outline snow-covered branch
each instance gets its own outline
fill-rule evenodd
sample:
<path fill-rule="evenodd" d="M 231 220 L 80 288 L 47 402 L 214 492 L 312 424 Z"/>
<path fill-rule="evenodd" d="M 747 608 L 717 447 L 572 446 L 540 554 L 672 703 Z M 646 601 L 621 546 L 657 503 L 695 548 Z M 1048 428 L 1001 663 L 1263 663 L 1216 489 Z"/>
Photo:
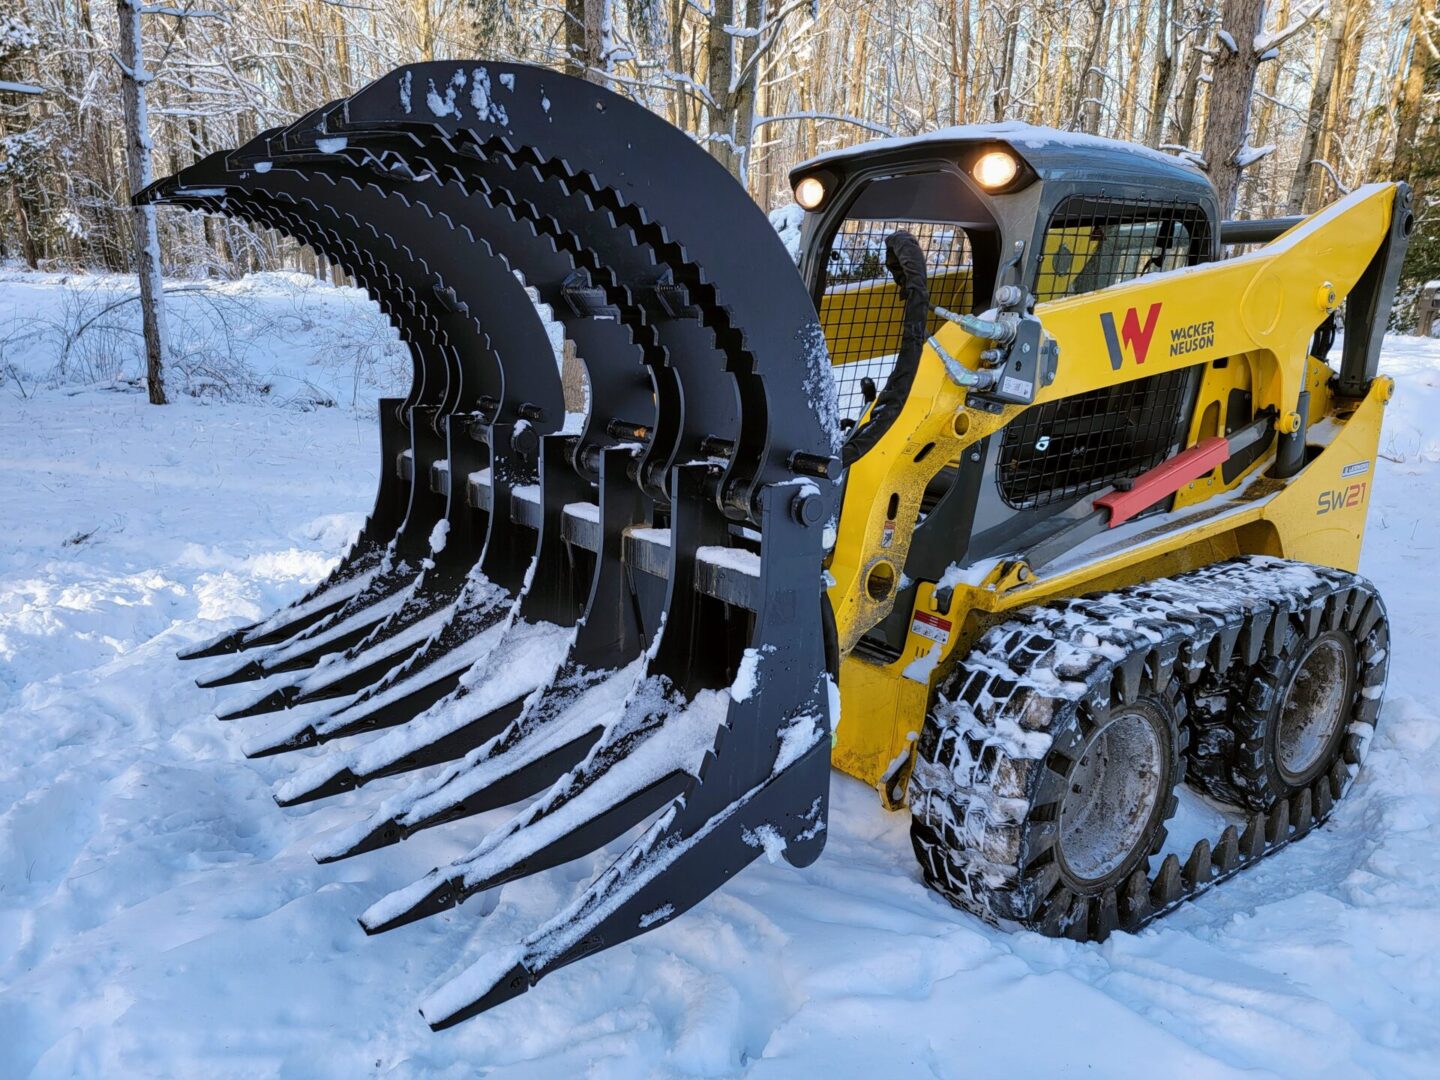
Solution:
<path fill-rule="evenodd" d="M 217 11 L 181 9 L 163 5 L 143 5 L 135 8 L 140 15 L 164 15 L 179 18 L 201 18 L 224 19 L 226 14 Z"/>
<path fill-rule="evenodd" d="M 140 85 L 146 84 L 152 81 L 153 76 L 143 71 L 137 72 L 127 65 L 116 52 L 112 51 L 108 54 L 124 76 Z"/>
<path fill-rule="evenodd" d="M 1241 169 L 1248 168 L 1276 150 L 1276 144 L 1269 144 L 1259 147 L 1251 147 L 1247 141 L 1236 152 L 1233 159 L 1236 167 Z"/>
<path fill-rule="evenodd" d="M 1252 45 L 1255 52 L 1265 59 L 1269 53 L 1309 26 L 1325 9 L 1324 0 L 1310 0 L 1298 8 L 1284 26 L 1272 31 L 1263 31 L 1255 36 Z"/>
<path fill-rule="evenodd" d="M 1172 143 L 1161 143 L 1158 149 L 1175 153 L 1179 157 L 1192 163 L 1201 169 L 1208 170 L 1209 166 L 1203 154 L 1184 145 Z"/>
<path fill-rule="evenodd" d="M 1335 169 L 1331 166 L 1329 162 L 1318 158 L 1309 160 L 1308 165 L 1321 167 L 1326 172 L 1337 189 L 1343 195 L 1347 195 L 1351 193 L 1351 188 L 1344 184 L 1339 177 Z"/>

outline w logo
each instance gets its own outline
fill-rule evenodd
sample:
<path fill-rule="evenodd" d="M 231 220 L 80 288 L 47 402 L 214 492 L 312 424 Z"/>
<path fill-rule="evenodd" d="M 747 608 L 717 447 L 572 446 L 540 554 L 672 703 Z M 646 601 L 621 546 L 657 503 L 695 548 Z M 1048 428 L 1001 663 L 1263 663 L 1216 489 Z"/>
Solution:
<path fill-rule="evenodd" d="M 1150 306 L 1142 328 L 1138 308 L 1127 309 L 1118 336 L 1113 313 L 1102 313 L 1100 317 L 1112 368 L 1118 371 L 1123 367 L 1125 354 L 1122 344 L 1132 352 L 1137 365 L 1144 364 L 1162 305 L 1157 302 Z"/>

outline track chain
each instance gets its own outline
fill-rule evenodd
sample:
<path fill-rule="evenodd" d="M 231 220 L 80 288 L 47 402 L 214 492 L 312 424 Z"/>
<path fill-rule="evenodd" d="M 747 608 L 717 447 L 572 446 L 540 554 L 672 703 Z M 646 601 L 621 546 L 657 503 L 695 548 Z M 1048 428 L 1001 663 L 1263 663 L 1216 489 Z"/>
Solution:
<path fill-rule="evenodd" d="M 958 906 L 994 923 L 1083 940 L 1102 940 L 1116 929 L 1134 931 L 1303 836 L 1327 819 L 1356 776 L 1375 727 L 1388 668 L 1388 627 L 1383 604 L 1370 583 L 1351 573 L 1266 557 L 1248 557 L 1109 593 L 1025 609 L 986 633 L 943 684 L 922 734 L 911 784 L 912 841 L 927 882 Z M 1145 685 L 1163 691 L 1178 679 L 1185 699 L 1212 692 L 1216 678 L 1263 678 L 1266 664 L 1295 632 L 1308 637 L 1341 628 L 1355 636 L 1359 666 L 1344 737 L 1323 774 L 1296 796 L 1252 811 L 1243 830 L 1230 825 L 1219 836 L 1198 841 L 1184 862 L 1172 852 L 1152 875 L 1144 862 L 1117 885 L 1083 896 L 1058 879 L 1054 818 L 1063 785 L 1063 721 L 1084 709 L 1105 710 L 1112 700 L 1132 701 Z M 1213 700 L 1189 711 L 1202 719 L 1189 764 L 1210 778 L 1217 708 Z"/>

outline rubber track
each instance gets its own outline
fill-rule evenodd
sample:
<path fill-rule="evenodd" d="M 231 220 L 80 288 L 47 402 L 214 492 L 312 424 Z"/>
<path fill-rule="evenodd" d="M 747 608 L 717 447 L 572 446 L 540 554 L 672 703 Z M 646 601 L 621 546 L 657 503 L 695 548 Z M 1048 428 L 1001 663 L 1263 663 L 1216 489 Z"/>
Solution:
<path fill-rule="evenodd" d="M 947 723 L 928 717 L 911 782 L 912 840 L 926 881 L 958 906 L 1000 926 L 1024 925 L 1048 935 L 1101 941 L 1117 928 L 1133 932 L 1300 838 L 1327 819 L 1358 773 L 1378 715 L 1388 664 L 1388 628 L 1383 605 L 1371 584 L 1354 574 L 1266 557 L 1248 557 L 1111 593 L 1022 610 L 984 635 L 942 687 L 942 696 L 955 706 Z M 1090 699 L 1106 703 L 1124 684 L 1149 679 L 1162 688 L 1177 677 L 1191 694 L 1203 676 L 1252 667 L 1279 649 L 1291 627 L 1309 637 L 1342 627 L 1355 635 L 1361 665 L 1345 737 L 1327 772 L 1297 796 L 1251 815 L 1242 831 L 1230 825 L 1219 836 L 1199 841 L 1184 862 L 1170 853 L 1152 876 L 1143 864 L 1118 887 L 1086 897 L 1057 884 L 1040 857 L 1017 849 L 1013 833 L 1032 808 L 1019 798 L 1024 778 L 1044 762 L 1052 746 L 1045 728 L 1064 707 Z"/>

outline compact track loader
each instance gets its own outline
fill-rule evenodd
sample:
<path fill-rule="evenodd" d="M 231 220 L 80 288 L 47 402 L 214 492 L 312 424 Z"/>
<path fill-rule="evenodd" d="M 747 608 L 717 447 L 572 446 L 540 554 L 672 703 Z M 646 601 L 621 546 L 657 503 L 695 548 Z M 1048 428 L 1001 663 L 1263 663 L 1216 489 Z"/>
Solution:
<path fill-rule="evenodd" d="M 489 810 L 517 808 L 461 859 L 376 902 L 359 920 L 371 934 L 404 925 L 514 880 L 614 845 L 604 869 L 553 919 L 459 974 L 421 1007 L 442 1028 L 523 992 L 551 970 L 667 923 L 763 853 L 803 867 L 823 848 L 831 766 L 873 785 L 888 808 L 909 807 L 922 875 L 954 904 L 994 924 L 1087 940 L 1137 928 L 1323 823 L 1354 777 L 1379 713 L 1389 646 L 1384 604 L 1356 570 L 1389 378 L 1376 375 L 1380 344 L 1412 219 L 1405 185 L 1367 185 L 1307 219 L 1223 222 L 1205 174 L 1178 159 L 1126 144 L 1006 123 L 870 144 L 804 163 L 791 176 L 805 219 L 799 268 L 744 191 L 692 140 L 647 111 L 597 86 L 531 67 L 477 61 L 413 64 L 236 150 L 210 156 L 136 196 L 246 219 L 309 244 L 370 292 L 410 347 L 415 375 L 407 397 L 382 403 L 380 490 L 364 528 L 327 580 L 283 611 L 182 654 L 211 662 L 201 686 L 245 685 L 220 718 L 273 717 L 245 746 L 251 756 L 299 752 L 276 797 L 288 807 L 395 776 L 372 815 L 318 842 L 319 860 L 347 859 Z M 1233 824 L 1180 850 L 1166 834 L 1183 784 Z"/>

